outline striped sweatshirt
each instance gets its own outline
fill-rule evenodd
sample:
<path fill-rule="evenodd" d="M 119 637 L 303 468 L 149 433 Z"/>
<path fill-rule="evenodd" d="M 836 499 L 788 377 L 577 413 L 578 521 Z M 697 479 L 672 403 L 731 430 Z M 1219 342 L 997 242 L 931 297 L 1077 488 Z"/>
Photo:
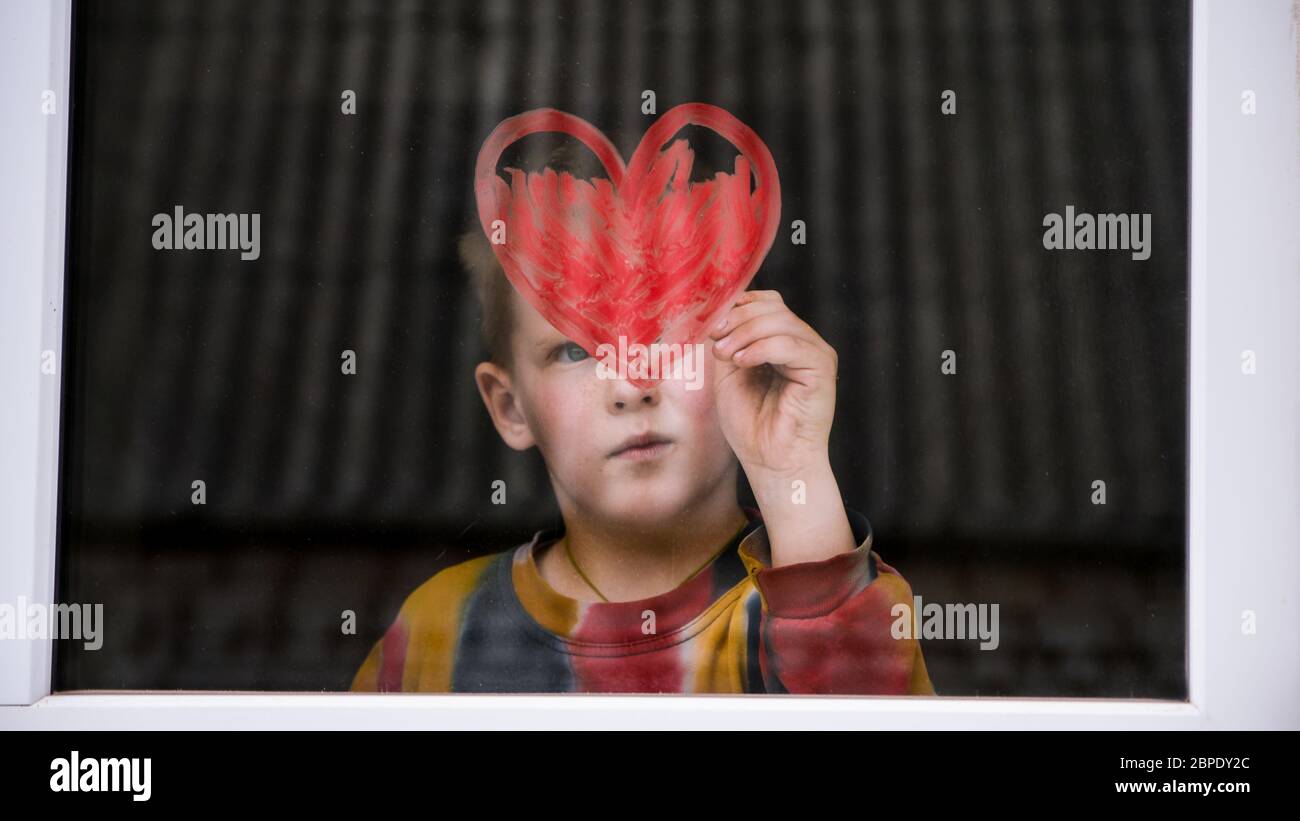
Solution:
<path fill-rule="evenodd" d="M 742 693 L 934 695 L 920 647 L 915 638 L 894 638 L 895 604 L 913 605 L 912 591 L 904 578 L 873 551 L 871 526 L 861 512 L 847 510 L 858 548 L 823 560 L 771 567 L 769 546 L 759 510 L 746 506 L 747 523 L 709 566 L 675 589 L 650 598 L 625 602 L 583 602 L 559 594 L 537 572 L 536 551 L 561 537 L 560 529 L 539 530 L 527 544 L 456 564 L 435 574 L 409 595 L 392 624 L 370 650 L 351 684 L 351 691 L 379 692 L 586 693 Z"/>

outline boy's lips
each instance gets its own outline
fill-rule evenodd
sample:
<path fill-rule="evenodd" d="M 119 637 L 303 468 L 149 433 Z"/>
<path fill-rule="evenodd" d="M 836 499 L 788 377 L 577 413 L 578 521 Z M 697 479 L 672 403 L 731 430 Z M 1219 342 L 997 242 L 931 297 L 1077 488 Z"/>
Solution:
<path fill-rule="evenodd" d="M 622 455 L 632 456 L 645 455 L 653 455 L 663 450 L 663 446 L 671 444 L 673 440 L 665 436 L 651 432 L 627 438 L 616 448 L 610 452 L 607 458 L 612 458 Z"/>

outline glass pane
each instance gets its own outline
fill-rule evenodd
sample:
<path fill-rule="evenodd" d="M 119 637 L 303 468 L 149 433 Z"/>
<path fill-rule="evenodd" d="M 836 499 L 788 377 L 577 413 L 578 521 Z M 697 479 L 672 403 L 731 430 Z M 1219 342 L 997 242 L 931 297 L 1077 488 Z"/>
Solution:
<path fill-rule="evenodd" d="M 1185 2 L 1102 2 L 318 3 L 77 3 L 59 601 L 103 603 L 102 646 L 59 643 L 55 689 L 634 691 L 1185 698 L 1185 617 L 1189 11 Z M 704 345 L 698 370 L 642 381 L 599 372 L 620 332 L 627 342 Z M 565 128 L 504 143 L 486 178 L 505 199 L 476 196 L 475 167 L 486 140 L 505 119 L 546 107 L 569 113 Z M 716 358 L 704 320 L 724 313 L 748 325 L 756 364 Z M 643 149 L 661 175 L 631 161 L 646 130 L 677 115 L 677 140 Z M 520 359 L 487 368 L 491 340 Z M 758 307 L 730 311 L 746 285 Z"/>

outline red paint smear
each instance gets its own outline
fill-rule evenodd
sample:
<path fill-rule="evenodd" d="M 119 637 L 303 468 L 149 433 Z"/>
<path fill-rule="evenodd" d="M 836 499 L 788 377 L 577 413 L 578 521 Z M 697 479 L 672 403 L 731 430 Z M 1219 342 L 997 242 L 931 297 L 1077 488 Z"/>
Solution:
<path fill-rule="evenodd" d="M 680 637 L 672 638 L 712 603 L 713 578 L 711 569 L 673 590 L 639 602 L 596 603 L 586 606 L 581 620 L 572 633 L 574 640 L 611 648 L 613 652 L 572 655 L 571 662 L 578 692 L 595 692 L 683 693 L 687 691 L 692 672 L 683 654 L 689 652 Z M 652 647 L 646 645 L 641 652 L 628 652 L 628 642 L 646 639 L 641 630 L 646 609 L 656 613 L 656 626 L 665 641 Z"/>
<path fill-rule="evenodd" d="M 718 106 L 691 102 L 670 109 L 647 130 L 627 167 L 606 135 L 579 117 L 552 109 L 536 109 L 502 121 L 480 149 L 476 169 L 476 196 L 481 225 L 491 240 L 496 219 L 505 222 L 506 242 L 491 245 L 508 278 L 530 304 L 560 332 L 595 356 L 603 343 L 619 352 L 636 343 L 684 344 L 700 340 L 705 329 L 728 309 L 753 278 L 772 245 L 780 218 L 779 178 L 769 150 L 750 128 Z M 595 153 L 609 178 L 586 181 L 546 167 L 540 174 L 507 167 L 508 184 L 495 168 L 504 149 L 523 137 L 543 131 L 572 135 Z M 694 155 L 684 139 L 663 145 L 687 124 L 707 127 L 731 141 L 740 151 L 732 174 L 720 172 L 707 182 L 689 182 Z M 632 372 L 634 367 L 619 353 L 619 372 Z M 630 379 L 643 388 L 653 380 Z M 750 192 L 751 168 L 758 181 Z"/>

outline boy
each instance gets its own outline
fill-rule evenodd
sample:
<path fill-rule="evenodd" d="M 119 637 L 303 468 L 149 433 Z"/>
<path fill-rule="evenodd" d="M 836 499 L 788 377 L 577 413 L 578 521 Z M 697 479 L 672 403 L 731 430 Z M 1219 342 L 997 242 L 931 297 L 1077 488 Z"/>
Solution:
<path fill-rule="evenodd" d="M 510 284 L 477 225 L 460 240 L 460 257 L 475 278 L 490 358 L 476 368 L 477 387 L 500 437 L 514 450 L 540 448 L 562 516 L 563 528 L 538 531 L 527 544 L 444 568 L 414 591 L 353 678 L 352 691 L 934 694 L 918 642 L 892 637 L 896 604 L 913 604 L 909 585 L 873 551 L 867 518 L 844 507 L 827 455 L 835 398 L 837 353 L 771 291 L 744 291 L 703 345 L 702 381 L 662 378 L 642 388 L 597 372 L 598 359 L 556 331 Z M 735 491 L 740 467 L 747 475 L 759 508 L 741 508 Z"/>

